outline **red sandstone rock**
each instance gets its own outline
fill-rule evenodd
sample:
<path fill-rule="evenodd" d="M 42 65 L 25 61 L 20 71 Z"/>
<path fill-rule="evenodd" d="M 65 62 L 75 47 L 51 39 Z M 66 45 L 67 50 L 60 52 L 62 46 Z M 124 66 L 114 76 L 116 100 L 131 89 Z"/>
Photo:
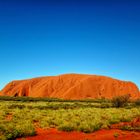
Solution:
<path fill-rule="evenodd" d="M 126 94 L 130 94 L 132 99 L 135 99 L 140 97 L 139 89 L 138 88 L 134 83 L 130 82 L 122 81 L 115 79 L 109 77 L 92 75 L 74 74 L 67 74 L 63 75 L 57 76 L 42 77 L 30 79 L 25 80 L 13 81 L 6 85 L 4 89 L 2 89 L 2 95 L 13 96 L 20 96 L 41 97 L 51 97 L 55 98 L 72 99 L 76 99 L 95 98 L 112 98 L 112 97 Z"/>

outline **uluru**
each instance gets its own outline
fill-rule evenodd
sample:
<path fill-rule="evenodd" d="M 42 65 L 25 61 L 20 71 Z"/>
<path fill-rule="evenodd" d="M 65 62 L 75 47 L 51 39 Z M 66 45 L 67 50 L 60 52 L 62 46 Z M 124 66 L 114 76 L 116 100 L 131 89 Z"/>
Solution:
<path fill-rule="evenodd" d="M 108 98 L 110 99 L 116 96 L 118 96 L 128 94 L 130 95 L 132 99 L 135 99 L 140 97 L 139 89 L 138 88 L 134 83 L 128 81 L 123 81 L 108 77 L 104 76 L 93 75 L 81 74 L 63 74 L 65 75 L 51 76 L 41 77 L 24 80 L 21 80 L 13 81 L 6 85 L 1 91 L 1 95 L 8 96 L 19 96 L 40 97 L 56 98 L 67 99 L 87 99 L 104 98 Z"/>

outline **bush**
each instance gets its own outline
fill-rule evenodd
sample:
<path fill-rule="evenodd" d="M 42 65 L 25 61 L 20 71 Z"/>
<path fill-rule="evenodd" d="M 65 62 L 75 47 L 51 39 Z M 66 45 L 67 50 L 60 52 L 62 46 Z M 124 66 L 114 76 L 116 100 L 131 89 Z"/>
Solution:
<path fill-rule="evenodd" d="M 70 132 L 74 130 L 74 128 L 70 126 L 61 126 L 57 129 L 63 131 Z"/>
<path fill-rule="evenodd" d="M 109 103 L 101 103 L 101 106 L 99 107 L 104 108 L 111 108 L 113 106 Z"/>
<path fill-rule="evenodd" d="M 137 99 L 135 102 L 136 107 L 137 106 L 140 106 L 140 99 Z"/>
<path fill-rule="evenodd" d="M 129 102 L 130 96 L 129 94 L 125 94 L 127 95 L 118 96 L 113 98 L 112 101 L 113 106 L 119 108 L 119 107 L 123 107 Z"/>

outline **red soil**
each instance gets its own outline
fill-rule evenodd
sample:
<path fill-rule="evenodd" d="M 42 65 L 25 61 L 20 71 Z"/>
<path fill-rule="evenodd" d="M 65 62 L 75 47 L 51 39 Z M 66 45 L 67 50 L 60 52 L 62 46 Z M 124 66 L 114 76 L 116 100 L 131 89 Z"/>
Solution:
<path fill-rule="evenodd" d="M 76 99 L 95 98 L 111 98 L 115 96 L 127 94 L 130 94 L 133 100 L 139 97 L 140 97 L 139 89 L 138 88 L 134 83 L 130 82 L 122 81 L 107 77 L 103 76 L 90 75 L 74 74 L 68 74 L 64 75 L 47 77 L 45 77 L 35 78 L 26 80 L 14 81 L 10 82 L 2 91 L 2 95 L 15 96 L 21 96 L 42 97 L 50 97 L 55 98 L 72 99 Z"/>
<path fill-rule="evenodd" d="M 44 130 L 42 129 L 37 129 L 37 136 L 25 138 L 25 140 L 140 140 L 140 132 L 139 132 L 122 131 L 117 129 L 105 130 L 100 130 L 96 132 L 88 134 L 83 133 L 79 132 L 62 132 L 55 129 Z M 19 140 L 23 140 L 21 139 L 16 139 Z"/>
<path fill-rule="evenodd" d="M 140 117 L 135 119 L 131 122 L 127 122 L 116 124 L 111 126 L 111 129 L 107 130 L 100 130 L 93 133 L 87 134 L 79 132 L 74 131 L 72 132 L 65 132 L 59 131 L 56 129 L 51 129 L 45 130 L 38 128 L 37 129 L 37 136 L 29 137 L 26 138 L 26 140 L 140 140 L 140 131 L 138 132 L 130 131 L 126 131 L 118 130 L 123 126 L 131 126 L 135 128 L 136 127 L 140 127 Z M 16 140 L 21 140 L 21 138 L 20 138 Z"/>
<path fill-rule="evenodd" d="M 5 118 L 5 120 L 10 121 L 12 120 L 13 116 L 12 114 L 8 114 Z"/>

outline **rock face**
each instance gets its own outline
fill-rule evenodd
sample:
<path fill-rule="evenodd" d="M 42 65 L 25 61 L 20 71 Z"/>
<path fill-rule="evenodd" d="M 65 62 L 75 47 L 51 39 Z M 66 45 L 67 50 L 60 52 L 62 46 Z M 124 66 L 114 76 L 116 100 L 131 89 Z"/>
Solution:
<path fill-rule="evenodd" d="M 95 98 L 112 98 L 112 97 L 126 94 L 130 94 L 131 98 L 135 99 L 140 97 L 139 88 L 134 84 L 135 83 L 122 81 L 107 77 L 103 76 L 90 75 L 76 74 L 66 74 L 64 75 L 56 76 L 44 77 L 29 79 L 25 80 L 13 81 L 6 85 L 4 89 L 1 90 L 2 95 L 11 96 L 20 96 L 41 97 L 50 97 L 55 98 L 72 99 L 76 99 Z"/>

